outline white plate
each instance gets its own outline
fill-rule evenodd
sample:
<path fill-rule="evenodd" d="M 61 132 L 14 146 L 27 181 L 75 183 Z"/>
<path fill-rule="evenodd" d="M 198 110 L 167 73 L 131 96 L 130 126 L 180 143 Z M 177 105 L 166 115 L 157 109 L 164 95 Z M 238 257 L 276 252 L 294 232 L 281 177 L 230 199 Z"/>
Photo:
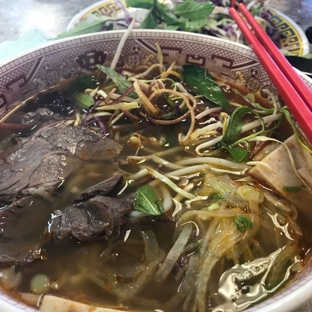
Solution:
<path fill-rule="evenodd" d="M 278 27 L 282 37 L 281 43 L 282 47 L 288 50 L 290 55 L 301 56 L 309 53 L 309 43 L 307 38 L 303 30 L 290 18 L 276 9 L 270 8 L 269 11 L 272 15 L 272 22 Z M 122 11 L 116 4 L 113 0 L 103 0 L 95 3 L 86 8 L 73 17 L 68 26 L 67 30 L 72 28 L 78 23 L 85 19 L 92 14 L 98 16 L 110 16 L 114 13 L 121 13 Z M 141 11 L 140 9 L 137 11 Z"/>

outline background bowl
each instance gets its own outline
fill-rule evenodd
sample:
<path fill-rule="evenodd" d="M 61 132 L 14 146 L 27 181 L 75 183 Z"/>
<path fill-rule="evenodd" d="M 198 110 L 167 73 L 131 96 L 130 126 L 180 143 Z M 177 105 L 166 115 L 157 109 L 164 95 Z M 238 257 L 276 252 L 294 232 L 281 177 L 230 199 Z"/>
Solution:
<path fill-rule="evenodd" d="M 155 41 L 161 46 L 164 56 L 164 62 L 169 64 L 175 61 L 179 66 L 186 63 L 200 65 L 222 78 L 229 80 L 245 87 L 254 92 L 259 92 L 263 97 L 267 97 L 267 91 L 277 92 L 254 54 L 249 47 L 209 36 L 180 32 L 141 30 L 135 30 L 131 34 L 125 45 L 117 66 L 137 66 L 141 64 L 149 65 L 156 61 L 156 53 Z M 93 71 L 96 64 L 102 64 L 109 65 L 114 56 L 118 44 L 124 31 L 112 31 L 83 36 L 57 41 L 31 51 L 11 60 L 0 67 L 0 119 L 13 109 L 18 103 L 39 92 L 57 84 L 63 80 L 75 78 L 83 73 Z M 249 312 L 282 312 L 292 311 L 312 297 L 312 262 L 311 260 L 292 283 L 267 300 L 247 310 Z M 0 311 L 13 312 L 31 311 L 35 310 L 19 302 L 0 291 Z M 312 89 L 312 80 L 302 74 L 305 83 Z"/>

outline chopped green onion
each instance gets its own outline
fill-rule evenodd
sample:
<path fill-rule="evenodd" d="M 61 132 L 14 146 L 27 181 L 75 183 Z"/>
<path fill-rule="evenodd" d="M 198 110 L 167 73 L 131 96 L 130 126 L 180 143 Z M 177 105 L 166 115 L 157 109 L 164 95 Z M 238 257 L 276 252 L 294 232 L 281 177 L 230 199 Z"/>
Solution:
<path fill-rule="evenodd" d="M 43 274 L 37 274 L 31 279 L 30 284 L 30 288 L 33 293 L 38 294 L 43 294 L 48 292 L 50 287 L 50 280 L 48 276 Z"/>
<path fill-rule="evenodd" d="M 245 233 L 247 229 L 248 228 L 252 229 L 253 224 L 250 218 L 251 217 L 240 215 L 238 216 L 236 216 L 233 221 L 236 225 L 238 230 L 243 233 Z"/>

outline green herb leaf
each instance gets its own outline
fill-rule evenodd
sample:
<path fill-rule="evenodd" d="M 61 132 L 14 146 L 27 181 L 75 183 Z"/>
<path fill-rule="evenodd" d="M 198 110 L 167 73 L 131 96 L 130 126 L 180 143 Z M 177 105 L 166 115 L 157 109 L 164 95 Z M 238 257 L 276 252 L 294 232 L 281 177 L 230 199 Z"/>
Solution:
<path fill-rule="evenodd" d="M 194 65 L 183 65 L 183 75 L 184 79 L 189 86 L 197 90 L 198 92 L 209 100 L 220 106 L 226 110 L 229 108 L 229 103 L 224 93 L 215 81 L 212 75 L 209 74 L 208 71 L 201 67 Z"/>
<path fill-rule="evenodd" d="M 67 31 L 62 33 L 55 38 L 56 39 L 61 39 L 74 36 L 92 33 L 102 31 L 105 25 L 105 23 L 107 19 L 107 17 L 102 17 L 98 19 L 91 22 L 86 20 L 78 23 L 75 27 Z"/>
<path fill-rule="evenodd" d="M 310 54 L 306 54 L 302 56 L 303 58 L 312 59 L 312 53 L 308 53 Z"/>
<path fill-rule="evenodd" d="M 92 96 L 88 94 L 79 92 L 80 93 L 75 94 L 73 97 L 76 103 L 83 109 L 88 110 L 91 106 L 95 104 L 95 102 Z"/>
<path fill-rule="evenodd" d="M 186 21 L 180 22 L 180 28 L 185 31 L 192 32 L 200 29 L 205 26 L 209 25 L 212 21 L 213 20 L 207 19 L 199 19 L 201 20 L 191 21 Z"/>
<path fill-rule="evenodd" d="M 132 87 L 132 84 L 123 76 L 118 74 L 117 72 L 106 66 L 101 65 L 97 65 L 98 68 L 105 73 L 106 73 L 109 78 L 114 82 L 121 93 L 123 93 L 127 91 L 128 89 Z M 131 97 L 136 97 L 136 93 L 132 92 L 128 95 Z"/>
<path fill-rule="evenodd" d="M 69 96 L 71 96 L 79 92 L 84 92 L 87 88 L 94 89 L 99 85 L 99 81 L 93 76 L 89 75 L 85 75 L 73 81 L 69 86 L 66 91 Z"/>
<path fill-rule="evenodd" d="M 153 6 L 153 0 L 126 0 L 126 6 L 128 7 L 139 8 L 148 9 L 148 10 L 152 8 Z"/>
<path fill-rule="evenodd" d="M 167 25 L 166 30 L 177 30 L 180 26 L 181 25 Z"/>
<path fill-rule="evenodd" d="M 209 195 L 208 200 L 213 200 L 217 201 L 218 200 L 222 200 L 223 198 L 221 194 L 217 193 L 213 193 Z"/>
<path fill-rule="evenodd" d="M 252 10 L 251 9 L 251 14 L 255 16 L 259 15 L 261 13 L 261 9 L 263 8 L 259 7 L 257 8 L 256 8 Z"/>
<path fill-rule="evenodd" d="M 236 148 L 222 144 L 222 148 L 228 151 L 232 157 L 234 161 L 239 163 L 242 162 L 246 162 L 249 160 L 248 149 L 238 148 Z"/>
<path fill-rule="evenodd" d="M 251 217 L 239 215 L 235 217 L 234 220 L 233 220 L 236 225 L 238 230 L 243 233 L 245 233 L 247 229 L 248 228 L 252 229 L 253 224 L 250 218 Z"/>
<path fill-rule="evenodd" d="M 303 189 L 303 186 L 301 185 L 299 186 L 290 186 L 286 187 L 288 186 L 283 187 L 283 190 L 287 192 L 295 192 L 299 191 Z"/>
<path fill-rule="evenodd" d="M 177 4 L 174 9 L 174 14 L 186 18 L 190 20 L 198 20 L 203 19 L 210 15 L 216 6 L 211 2 L 197 2 L 193 0 L 189 0 L 179 4 Z"/>
<path fill-rule="evenodd" d="M 251 112 L 252 114 L 252 109 L 246 106 L 241 106 L 237 108 L 236 108 L 232 114 L 229 120 L 227 127 L 223 136 L 222 142 L 229 144 L 232 144 L 238 140 L 240 136 L 242 129 L 243 124 L 242 117 L 246 114 Z"/>
<path fill-rule="evenodd" d="M 179 27 L 180 20 L 173 14 L 171 13 L 169 8 L 165 5 L 161 3 L 157 2 L 156 6 L 157 10 L 157 14 L 160 20 L 164 22 L 168 25 L 174 26 L 174 25 Z"/>
<path fill-rule="evenodd" d="M 155 192 L 151 186 L 147 184 L 139 188 L 136 192 L 136 198 L 137 198 L 134 210 L 139 211 L 140 211 L 149 215 L 160 215 L 164 212 L 164 208 L 161 202 Z"/>
<path fill-rule="evenodd" d="M 151 9 L 143 21 L 140 26 L 141 29 L 155 29 L 157 27 L 158 21 L 157 15 L 155 13 L 155 9 Z"/>

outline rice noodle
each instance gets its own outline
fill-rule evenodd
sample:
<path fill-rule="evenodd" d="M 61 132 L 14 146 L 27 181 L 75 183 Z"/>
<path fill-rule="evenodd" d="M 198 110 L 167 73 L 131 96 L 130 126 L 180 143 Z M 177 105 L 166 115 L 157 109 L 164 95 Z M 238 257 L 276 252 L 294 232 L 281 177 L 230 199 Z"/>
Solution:
<path fill-rule="evenodd" d="M 208 283 L 212 270 L 220 258 L 228 251 L 233 249 L 235 245 L 243 239 L 244 234 L 238 231 L 235 226 L 233 222 L 227 225 L 219 234 L 217 234 L 211 242 L 207 253 L 202 261 L 201 266 L 201 270 L 197 274 L 197 286 L 197 296 L 195 301 L 195 305 L 192 311 L 205 312 L 206 308 L 206 303 Z"/>
<path fill-rule="evenodd" d="M 168 253 L 164 261 L 158 270 L 155 275 L 155 278 L 156 282 L 160 284 L 161 282 L 165 280 L 171 271 L 178 258 L 182 252 L 191 234 L 192 229 L 192 225 L 190 224 L 186 224 L 182 229 L 178 237 L 173 246 Z"/>
<path fill-rule="evenodd" d="M 185 276 L 179 288 L 179 290 L 169 301 L 164 304 L 165 309 L 167 309 L 171 311 L 181 302 L 182 302 L 185 297 L 193 286 L 195 282 L 194 277 L 195 276 L 198 269 L 199 258 L 198 255 L 192 255 L 191 257 L 190 255 L 188 266 L 186 271 Z"/>

